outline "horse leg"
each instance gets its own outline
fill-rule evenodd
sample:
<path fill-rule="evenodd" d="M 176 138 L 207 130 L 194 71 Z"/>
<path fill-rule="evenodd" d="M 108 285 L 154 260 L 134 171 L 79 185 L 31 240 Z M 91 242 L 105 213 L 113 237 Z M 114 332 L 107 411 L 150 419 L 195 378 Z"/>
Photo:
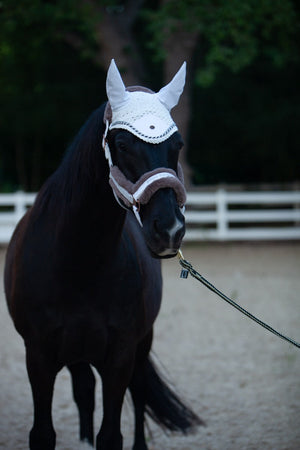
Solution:
<path fill-rule="evenodd" d="M 134 406 L 135 418 L 135 436 L 134 441 L 133 450 L 147 450 L 144 431 L 144 422 L 145 404 L 146 402 L 144 388 L 143 372 L 142 367 L 136 367 L 133 374 L 130 385 L 130 391 Z"/>
<path fill-rule="evenodd" d="M 105 370 L 99 371 L 102 379 L 103 401 L 103 418 L 100 431 L 97 436 L 96 446 L 97 450 L 122 450 L 123 440 L 120 428 L 121 411 L 125 393 L 130 381 L 132 374 L 134 362 L 134 351 L 133 355 L 127 356 L 126 361 L 123 361 L 122 365 L 110 364 Z"/>
<path fill-rule="evenodd" d="M 94 437 L 93 436 L 93 414 L 94 410 L 95 378 L 92 370 L 89 364 L 84 362 L 67 366 L 72 376 L 73 396 L 78 408 L 80 423 L 80 440 L 86 441 L 93 446 Z"/>
<path fill-rule="evenodd" d="M 144 418 L 146 399 L 146 395 L 145 370 L 144 365 L 151 348 L 153 333 L 152 329 L 147 336 L 139 344 L 137 350 L 134 371 L 129 387 L 134 405 L 135 419 L 135 436 L 133 450 L 147 450 L 147 448 L 144 431 Z"/>
<path fill-rule="evenodd" d="M 52 450 L 55 448 L 56 436 L 53 425 L 51 411 L 54 384 L 57 372 L 42 354 L 27 347 L 26 354 L 26 358 L 27 370 L 32 391 L 34 408 L 34 421 L 29 438 L 29 446 L 31 450 Z"/>

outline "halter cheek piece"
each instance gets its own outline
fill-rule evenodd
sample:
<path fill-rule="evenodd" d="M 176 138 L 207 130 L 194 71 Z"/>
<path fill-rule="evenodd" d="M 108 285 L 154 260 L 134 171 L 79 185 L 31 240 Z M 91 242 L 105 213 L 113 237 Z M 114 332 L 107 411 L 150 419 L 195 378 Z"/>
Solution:
<path fill-rule="evenodd" d="M 166 168 L 158 168 L 143 174 L 135 184 L 127 179 L 120 169 L 113 164 L 110 149 L 107 140 L 107 135 L 109 127 L 109 120 L 106 118 L 106 126 L 102 142 L 102 146 L 105 152 L 105 156 L 108 162 L 110 171 L 109 182 L 117 202 L 125 209 L 132 209 L 135 216 L 141 226 L 143 227 L 139 212 L 141 205 L 147 204 L 153 195 L 161 188 L 172 188 L 176 194 L 177 202 L 183 214 L 186 200 L 186 192 L 184 187 L 183 172 L 179 162 L 177 168 L 178 176 L 174 170 Z"/>

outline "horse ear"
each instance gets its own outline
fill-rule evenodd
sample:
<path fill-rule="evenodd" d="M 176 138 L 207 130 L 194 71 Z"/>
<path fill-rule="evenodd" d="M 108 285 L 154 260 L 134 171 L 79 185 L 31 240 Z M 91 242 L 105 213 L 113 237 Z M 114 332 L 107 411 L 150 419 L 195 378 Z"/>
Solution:
<path fill-rule="evenodd" d="M 171 81 L 171 82 L 161 89 L 157 94 L 159 99 L 169 111 L 175 106 L 177 105 L 185 84 L 186 70 L 186 62 L 184 62 L 181 67 Z"/>
<path fill-rule="evenodd" d="M 107 73 L 106 86 L 107 96 L 110 104 L 113 111 L 123 106 L 128 100 L 129 94 L 126 90 L 121 76 L 114 60 L 112 59 Z"/>

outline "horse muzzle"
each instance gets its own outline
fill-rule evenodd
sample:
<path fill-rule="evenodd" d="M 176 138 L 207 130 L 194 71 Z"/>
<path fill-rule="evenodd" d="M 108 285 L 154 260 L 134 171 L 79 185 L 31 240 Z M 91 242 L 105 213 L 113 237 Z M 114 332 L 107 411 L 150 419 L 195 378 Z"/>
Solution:
<path fill-rule="evenodd" d="M 137 220 L 143 229 L 144 236 L 149 249 L 154 257 L 165 258 L 172 257 L 176 255 L 185 232 L 184 207 L 186 200 L 186 193 L 183 182 L 182 169 L 178 163 L 178 176 L 174 170 L 165 168 L 160 168 L 144 173 L 136 183 L 129 181 L 116 165 L 110 168 L 110 184 L 116 199 L 122 206 L 133 211 Z"/>
<path fill-rule="evenodd" d="M 185 222 L 184 217 L 179 207 L 174 190 L 169 188 L 165 188 L 163 189 L 159 189 L 151 198 L 149 202 L 141 210 L 141 215 L 143 222 L 143 232 L 146 243 L 152 254 L 154 256 L 161 258 L 167 258 L 175 256 L 181 244 L 185 231 Z"/>

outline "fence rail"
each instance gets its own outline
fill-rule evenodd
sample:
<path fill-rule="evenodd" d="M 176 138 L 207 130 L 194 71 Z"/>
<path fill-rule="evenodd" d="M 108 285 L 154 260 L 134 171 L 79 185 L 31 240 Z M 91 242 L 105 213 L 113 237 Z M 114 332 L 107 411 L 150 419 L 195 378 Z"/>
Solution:
<path fill-rule="evenodd" d="M 186 217 L 187 230 L 185 240 L 189 241 L 208 240 L 229 241 L 234 240 L 273 240 L 300 239 L 300 191 L 278 192 L 229 192 L 221 189 L 213 193 L 188 193 Z"/>
<path fill-rule="evenodd" d="M 0 244 L 4 244 L 8 243 L 14 230 L 16 225 L 25 213 L 28 207 L 32 205 L 35 199 L 36 194 L 32 193 L 25 193 L 19 190 L 19 192 L 8 194 L 0 194 Z"/>
<path fill-rule="evenodd" d="M 185 241 L 201 241 L 205 240 L 222 241 L 247 240 L 300 240 L 300 191 L 272 192 L 229 192 L 222 189 L 212 193 L 190 192 L 187 196 L 186 221 L 187 229 Z M 32 193 L 17 192 L 12 194 L 0 194 L 0 244 L 8 243 L 16 225 L 29 206 L 33 204 L 36 194 Z"/>

